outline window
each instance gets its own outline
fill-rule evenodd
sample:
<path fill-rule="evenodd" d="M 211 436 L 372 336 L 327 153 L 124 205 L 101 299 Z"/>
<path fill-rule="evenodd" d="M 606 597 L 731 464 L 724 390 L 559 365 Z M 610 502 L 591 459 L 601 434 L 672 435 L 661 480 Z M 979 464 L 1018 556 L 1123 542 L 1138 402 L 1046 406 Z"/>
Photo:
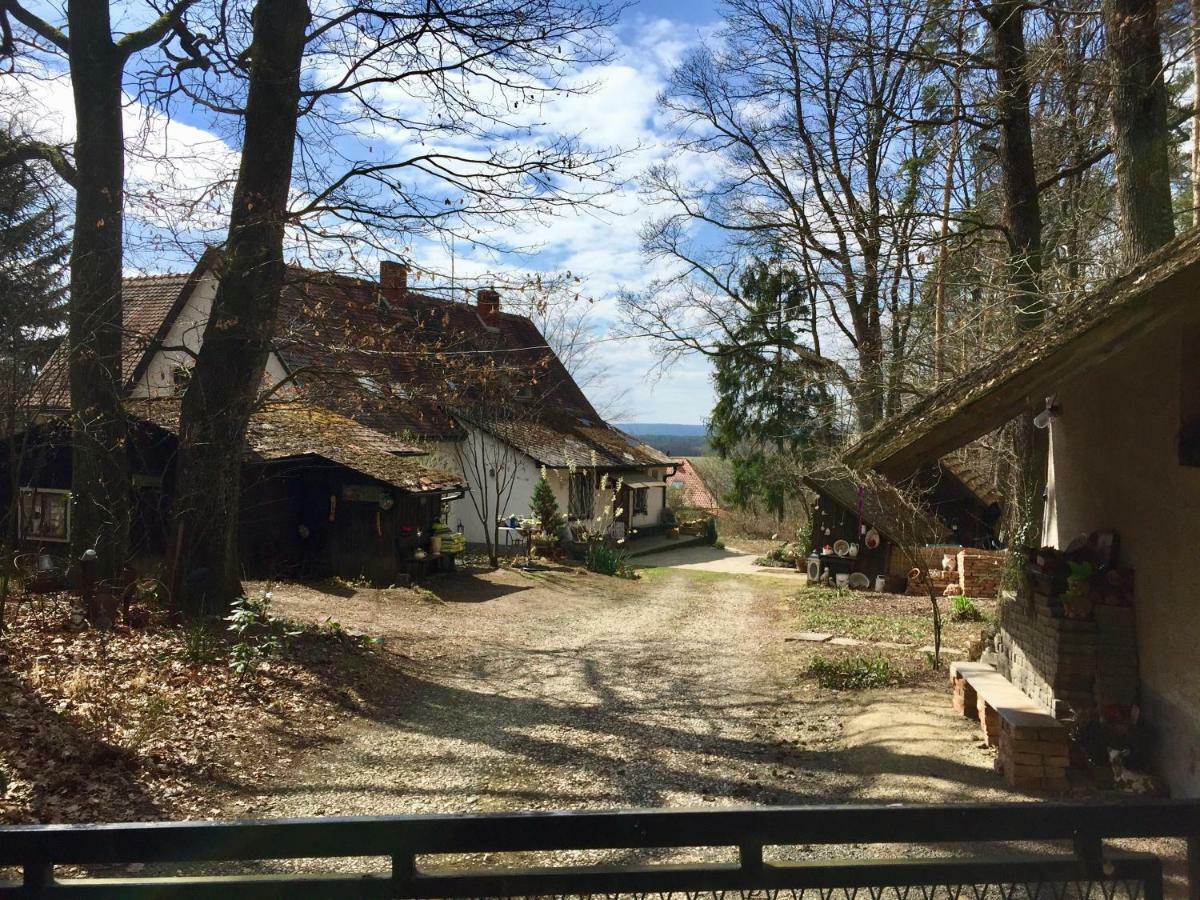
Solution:
<path fill-rule="evenodd" d="M 21 498 L 20 535 L 21 539 L 66 542 L 70 539 L 70 512 L 69 491 L 31 488 L 21 488 Z"/>
<path fill-rule="evenodd" d="M 685 487 L 685 482 L 681 479 L 674 479 L 671 484 L 672 488 L 681 490 Z"/>
<path fill-rule="evenodd" d="M 182 395 L 186 390 L 191 378 L 191 370 L 186 366 L 181 364 L 174 367 L 171 374 L 174 392 L 178 395 Z"/>
<path fill-rule="evenodd" d="M 633 495 L 633 515 L 644 515 L 648 514 L 648 497 L 649 489 L 645 487 L 634 488 Z"/>
<path fill-rule="evenodd" d="M 568 513 L 570 518 L 574 520 L 591 520 L 594 516 L 594 510 L 595 492 L 593 488 L 592 480 L 587 473 L 579 472 L 570 474 L 568 498 Z"/>

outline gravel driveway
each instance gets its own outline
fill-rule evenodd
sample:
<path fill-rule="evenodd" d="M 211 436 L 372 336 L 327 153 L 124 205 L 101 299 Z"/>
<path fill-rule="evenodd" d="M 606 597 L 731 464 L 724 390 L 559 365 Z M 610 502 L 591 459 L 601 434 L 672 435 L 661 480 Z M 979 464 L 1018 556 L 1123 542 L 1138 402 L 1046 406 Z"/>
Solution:
<path fill-rule="evenodd" d="M 812 649 L 783 639 L 791 631 L 790 585 L 782 581 L 659 569 L 637 583 L 567 572 L 533 576 L 507 571 L 448 579 L 435 586 L 440 599 L 404 591 L 359 591 L 343 597 L 306 588 L 276 588 L 276 605 L 291 616 L 335 619 L 384 639 L 385 652 L 402 655 L 406 681 L 345 733 L 340 744 L 297 761 L 289 777 L 235 803 L 235 815 L 281 816 L 603 807 L 810 803 L 843 800 L 1012 800 L 978 743 L 977 731 L 949 711 L 948 692 L 939 679 L 925 688 L 861 694 L 824 691 L 803 674 Z"/>

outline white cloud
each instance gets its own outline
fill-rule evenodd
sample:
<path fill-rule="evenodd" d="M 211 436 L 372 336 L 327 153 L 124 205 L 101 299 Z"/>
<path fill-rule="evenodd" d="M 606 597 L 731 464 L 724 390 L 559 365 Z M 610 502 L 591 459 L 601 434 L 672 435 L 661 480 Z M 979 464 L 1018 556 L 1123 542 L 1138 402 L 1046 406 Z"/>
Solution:
<path fill-rule="evenodd" d="M 627 150 L 617 163 L 618 187 L 595 207 L 481 229 L 480 240 L 539 248 L 532 255 L 517 257 L 458 242 L 454 247 L 425 238 L 394 250 L 435 274 L 438 287 L 448 286 L 451 269 L 463 289 L 485 280 L 516 281 L 536 275 L 570 272 L 582 279 L 581 292 L 594 300 L 599 339 L 615 317 L 618 290 L 643 288 L 655 274 L 640 252 L 638 231 L 653 213 L 638 193 L 636 181 L 649 165 L 665 160 L 670 152 L 656 98 L 670 72 L 699 34 L 669 19 L 640 17 L 626 22 L 613 34 L 615 52 L 611 61 L 572 73 L 571 84 L 594 86 L 588 93 L 565 96 L 518 111 L 509 140 L 536 143 L 556 134 L 579 135 L 591 148 Z M 195 257 L 204 241 L 223 238 L 230 186 L 237 167 L 237 153 L 215 134 L 193 124 L 166 120 L 131 101 L 126 103 L 126 131 L 133 149 L 127 162 L 131 266 L 151 271 L 182 268 L 185 256 Z M 617 373 L 612 390 L 629 389 L 625 402 L 633 418 L 645 421 L 698 422 L 707 416 L 713 400 L 706 361 L 685 358 L 661 378 L 654 378 L 656 360 L 645 340 L 601 340 L 596 354 Z M 69 82 L 64 77 L 23 83 L 22 117 L 27 126 L 50 139 L 70 141 L 75 129 Z M 374 130 L 357 134 L 359 154 L 400 153 L 411 136 Z M 397 89 L 390 99 L 412 113 L 420 112 L 414 98 Z M 458 137 L 443 146 L 479 152 L 487 150 Z M 362 267 L 374 265 L 374 252 L 367 250 L 353 262 Z M 206 194 L 203 188 L 218 182 L 223 188 Z M 430 276 L 415 278 L 416 285 L 430 285 Z"/>

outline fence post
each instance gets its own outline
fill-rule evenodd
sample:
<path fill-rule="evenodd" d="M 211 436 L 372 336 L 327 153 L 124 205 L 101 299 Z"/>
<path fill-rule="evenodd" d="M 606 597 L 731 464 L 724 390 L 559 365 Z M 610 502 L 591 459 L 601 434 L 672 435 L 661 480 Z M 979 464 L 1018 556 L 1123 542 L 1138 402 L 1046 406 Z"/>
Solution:
<path fill-rule="evenodd" d="M 22 878 L 23 896 L 27 898 L 39 898 L 45 896 L 47 890 L 54 882 L 53 865 L 39 859 L 26 861 L 23 865 Z"/>
<path fill-rule="evenodd" d="M 1200 900 L 1200 835 L 1188 835 L 1187 842 L 1187 871 L 1188 893 L 1189 900 Z"/>
<path fill-rule="evenodd" d="M 392 897 L 408 897 L 412 895 L 411 886 L 416 874 L 415 854 L 406 850 L 392 854 L 391 880 L 393 891 Z"/>
<path fill-rule="evenodd" d="M 741 845 L 739 848 L 739 860 L 740 866 L 744 871 L 758 873 L 763 869 L 763 849 L 761 845 Z"/>

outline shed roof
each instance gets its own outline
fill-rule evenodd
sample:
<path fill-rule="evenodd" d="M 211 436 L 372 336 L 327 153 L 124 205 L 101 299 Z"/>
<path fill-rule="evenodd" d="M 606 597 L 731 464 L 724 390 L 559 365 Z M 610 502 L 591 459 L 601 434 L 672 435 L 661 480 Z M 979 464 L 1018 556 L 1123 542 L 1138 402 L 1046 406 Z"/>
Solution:
<path fill-rule="evenodd" d="M 1082 300 L 1050 317 L 1039 329 L 1023 335 L 979 367 L 945 385 L 904 412 L 877 425 L 845 453 L 845 462 L 854 467 L 871 467 L 892 476 L 905 477 L 924 463 L 934 460 L 1003 425 L 1027 409 L 1039 408 L 1064 379 L 1075 377 L 1116 354 L 1137 339 L 1168 324 L 1200 314 L 1200 231 L 1192 231 L 1163 247 Z"/>
<path fill-rule="evenodd" d="M 250 462 L 268 462 L 314 456 L 330 461 L 410 493 L 448 492 L 465 488 L 461 477 L 425 464 L 423 451 L 339 415 L 301 401 L 268 403 L 253 414 L 247 432 L 246 460 Z M 172 434 L 178 434 L 180 402 L 173 399 L 128 401 L 127 406 L 133 416 L 151 423 Z"/>
<path fill-rule="evenodd" d="M 948 538 L 950 533 L 946 526 L 932 516 L 905 503 L 893 485 L 865 483 L 848 470 L 840 469 L 818 470 L 803 476 L 802 480 L 813 490 L 831 500 L 848 512 L 857 515 L 861 490 L 863 521 L 874 527 L 886 538 L 896 544 L 913 546 L 939 542 Z"/>

